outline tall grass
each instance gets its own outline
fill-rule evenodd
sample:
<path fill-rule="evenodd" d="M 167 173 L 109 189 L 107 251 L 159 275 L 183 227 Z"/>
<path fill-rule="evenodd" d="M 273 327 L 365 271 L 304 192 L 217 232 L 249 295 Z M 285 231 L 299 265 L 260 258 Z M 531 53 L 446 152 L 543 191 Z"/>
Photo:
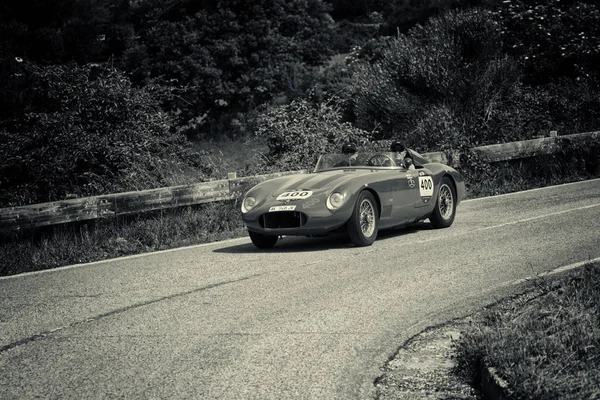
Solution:
<path fill-rule="evenodd" d="M 235 200 L 208 204 L 109 220 L 99 220 L 95 222 L 80 224 L 62 225 L 41 230 L 3 237 L 0 243 L 0 275 L 9 275 L 52 268 L 65 265 L 94 261 L 122 256 L 172 248 L 242 236 L 245 232 L 239 213 L 239 203 Z"/>
<path fill-rule="evenodd" d="M 530 158 L 500 162 L 489 164 L 475 162 L 460 170 L 464 177 L 467 185 L 467 197 L 472 198 L 489 196 L 572 182 L 591 179 L 600 177 L 600 164 L 596 161 L 578 159 L 572 155 L 556 154 L 558 155 L 544 155 Z M 600 150 L 600 145 L 595 148 Z"/>
<path fill-rule="evenodd" d="M 456 373 L 475 384 L 480 380 L 479 372 L 482 364 L 496 368 L 502 378 L 508 382 L 512 398 L 538 400 L 567 399 L 600 399 L 600 263 L 590 264 L 555 281 L 536 281 L 538 297 L 510 301 L 488 311 L 462 335 L 457 345 L 457 362 Z"/>

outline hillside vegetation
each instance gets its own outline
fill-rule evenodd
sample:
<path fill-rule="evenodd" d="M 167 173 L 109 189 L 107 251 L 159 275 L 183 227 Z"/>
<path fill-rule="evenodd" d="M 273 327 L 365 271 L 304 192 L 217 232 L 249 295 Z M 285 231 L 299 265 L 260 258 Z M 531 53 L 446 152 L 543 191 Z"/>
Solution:
<path fill-rule="evenodd" d="M 164 186 L 220 177 L 219 158 L 201 143 L 223 140 L 246 143 L 256 141 L 267 148 L 257 157 L 247 156 L 244 165 L 234 166 L 241 175 L 281 168 L 294 169 L 313 163 L 316 154 L 349 139 L 360 143 L 373 139 L 398 138 L 420 151 L 458 148 L 537 137 L 556 129 L 562 134 L 596 130 L 600 125 L 600 98 L 598 94 L 600 51 L 600 7 L 594 1 L 524 0 L 515 1 L 469 0 L 388 1 L 374 0 L 260 0 L 254 1 L 130 0 L 8 0 L 0 8 L 0 207 L 56 200 L 75 195 L 82 196 Z"/>

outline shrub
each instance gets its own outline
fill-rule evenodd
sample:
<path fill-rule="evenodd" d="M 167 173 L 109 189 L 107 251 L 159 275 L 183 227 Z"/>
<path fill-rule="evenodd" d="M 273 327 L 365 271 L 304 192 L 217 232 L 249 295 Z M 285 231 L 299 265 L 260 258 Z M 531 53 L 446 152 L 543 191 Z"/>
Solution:
<path fill-rule="evenodd" d="M 334 98 L 326 102 L 314 103 L 304 99 L 294 101 L 288 105 L 272 107 L 258 117 L 257 126 L 257 135 L 266 138 L 269 150 L 268 156 L 271 164 L 285 170 L 300 168 L 313 168 L 320 153 L 339 151 L 344 142 L 349 141 L 360 144 L 368 140 L 370 135 L 368 132 L 358 129 L 348 122 L 341 122 L 341 112 Z"/>
<path fill-rule="evenodd" d="M 69 194 L 84 196 L 171 185 L 182 176 L 193 176 L 194 181 L 201 180 L 202 172 L 199 156 L 187 150 L 184 136 L 169 132 L 170 119 L 158 106 L 148 89 L 134 89 L 124 74 L 111 67 L 87 66 L 54 66 L 42 67 L 24 63 L 19 71 L 13 75 L 15 88 L 22 92 L 12 100 L 18 104 L 10 115 L 4 115 L 0 123 L 0 203 L 4 206 L 58 200 Z"/>
<path fill-rule="evenodd" d="M 426 109 L 418 119 L 414 130 L 402 140 L 407 146 L 423 151 L 439 151 L 451 149 L 456 149 L 469 146 L 464 142 L 466 134 L 458 124 L 457 119 L 449 108 L 443 105 L 437 105 Z"/>
<path fill-rule="evenodd" d="M 333 35 L 331 45 L 336 52 L 345 53 L 351 50 L 354 46 L 361 45 L 380 34 L 380 24 L 376 23 L 355 23 L 345 20 L 341 20 L 336 26 L 335 34 Z"/>
<path fill-rule="evenodd" d="M 504 2 L 495 6 L 493 16 L 500 24 L 504 40 L 506 52 L 516 57 L 525 68 L 525 78 L 528 82 L 547 83 L 561 77 L 570 78 L 592 76 L 599 78 L 597 65 L 600 60 L 600 48 L 598 44 L 600 37 L 600 7 L 596 1 L 584 0 L 563 1 L 557 0 L 522 0 L 511 2 Z"/>
<path fill-rule="evenodd" d="M 415 26 L 409 33 L 387 41 L 386 49 L 377 52 L 374 62 L 360 64 L 353 83 L 354 105 L 357 126 L 367 130 L 381 124 L 382 137 L 407 136 L 417 133 L 427 136 L 414 138 L 418 143 L 433 142 L 424 128 L 431 124 L 426 118 L 451 118 L 454 122 L 448 122 L 452 128 L 463 126 L 462 131 L 468 135 L 478 135 L 491 114 L 506 100 L 514 96 L 519 80 L 519 72 L 515 63 L 502 54 L 502 40 L 497 24 L 489 19 L 488 13 L 477 10 L 462 12 L 454 11 L 432 19 L 426 26 Z M 441 123 L 438 128 L 445 127 L 447 123 Z M 445 135 L 437 131 L 434 136 Z"/>

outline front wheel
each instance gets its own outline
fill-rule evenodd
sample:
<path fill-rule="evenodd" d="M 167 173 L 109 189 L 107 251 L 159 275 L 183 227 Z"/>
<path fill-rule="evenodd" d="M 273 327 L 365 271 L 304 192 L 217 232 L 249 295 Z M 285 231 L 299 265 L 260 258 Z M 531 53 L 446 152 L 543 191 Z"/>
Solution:
<path fill-rule="evenodd" d="M 378 219 L 379 215 L 376 201 L 371 192 L 365 190 L 360 193 L 351 217 L 347 225 L 348 233 L 353 244 L 357 246 L 369 246 L 375 241 L 378 231 Z"/>
<path fill-rule="evenodd" d="M 441 181 L 436 203 L 433 211 L 429 218 L 431 225 L 435 228 L 445 228 L 451 226 L 454 220 L 456 211 L 456 190 L 451 179 L 446 176 L 441 179 Z"/>
<path fill-rule="evenodd" d="M 250 238 L 252 242 L 257 248 L 262 249 L 270 249 L 275 245 L 278 240 L 278 236 L 265 235 L 248 230 Z"/>

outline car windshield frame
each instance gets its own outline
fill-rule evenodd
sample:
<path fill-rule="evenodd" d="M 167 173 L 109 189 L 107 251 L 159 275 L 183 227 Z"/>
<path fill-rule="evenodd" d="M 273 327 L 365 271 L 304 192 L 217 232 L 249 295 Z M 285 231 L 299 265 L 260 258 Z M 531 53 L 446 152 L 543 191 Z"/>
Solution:
<path fill-rule="evenodd" d="M 383 152 L 359 152 L 352 154 L 332 153 L 322 154 L 319 158 L 315 167 L 314 172 L 319 172 L 331 170 L 346 169 L 374 169 L 391 170 L 406 169 L 402 163 L 401 152 Z M 393 162 L 393 165 L 387 165 L 390 163 L 386 161 L 384 166 L 378 160 L 385 161 L 388 159 Z"/>

